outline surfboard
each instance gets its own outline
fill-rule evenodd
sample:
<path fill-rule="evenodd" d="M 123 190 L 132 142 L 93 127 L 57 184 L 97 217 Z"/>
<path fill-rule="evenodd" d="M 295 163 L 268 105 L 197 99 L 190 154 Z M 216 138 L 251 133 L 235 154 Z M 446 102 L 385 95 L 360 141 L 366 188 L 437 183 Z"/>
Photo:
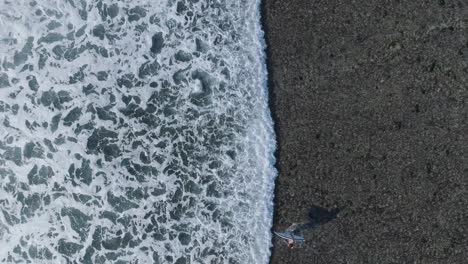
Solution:
<path fill-rule="evenodd" d="M 303 237 L 292 234 L 294 233 L 288 232 L 274 232 L 277 236 L 283 239 L 291 239 L 297 242 L 305 242 L 305 239 Z"/>

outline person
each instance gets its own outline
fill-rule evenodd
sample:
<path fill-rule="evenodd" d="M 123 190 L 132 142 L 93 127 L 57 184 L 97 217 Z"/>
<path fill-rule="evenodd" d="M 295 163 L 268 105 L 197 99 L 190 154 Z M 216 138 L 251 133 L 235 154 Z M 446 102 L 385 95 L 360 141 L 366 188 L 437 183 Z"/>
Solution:
<path fill-rule="evenodd" d="M 287 232 L 274 232 L 274 234 L 275 234 L 281 238 L 287 245 L 288 249 L 293 249 L 297 247 L 301 247 L 305 241 L 304 238 L 290 231 L 285 231 Z"/>
<path fill-rule="evenodd" d="M 292 239 L 287 239 L 288 248 L 291 249 L 295 248 L 294 247 L 294 240 Z"/>

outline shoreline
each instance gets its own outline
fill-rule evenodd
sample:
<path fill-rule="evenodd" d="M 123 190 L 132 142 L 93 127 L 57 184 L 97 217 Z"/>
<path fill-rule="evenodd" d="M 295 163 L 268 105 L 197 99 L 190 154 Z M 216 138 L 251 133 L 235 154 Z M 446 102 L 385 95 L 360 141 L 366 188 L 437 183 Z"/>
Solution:
<path fill-rule="evenodd" d="M 277 193 L 277 186 L 276 182 L 281 174 L 281 167 L 279 166 L 280 156 L 281 151 L 279 141 L 280 143 L 280 129 L 279 124 L 277 121 L 276 108 L 274 103 L 276 100 L 276 96 L 275 91 L 276 90 L 272 89 L 273 85 L 273 75 L 274 77 L 273 67 L 271 66 L 270 45 L 268 36 L 269 32 L 268 25 L 266 21 L 266 6 L 264 0 L 260 0 L 260 22 L 264 36 L 265 50 L 264 48 L 266 70 L 267 72 L 267 80 L 268 100 L 268 104 L 271 118 L 273 122 L 273 128 L 275 135 L 275 139 L 276 147 L 273 155 L 276 163 L 272 166 L 277 170 L 277 174 L 275 178 L 273 197 L 273 216 L 271 228 L 272 239 L 271 243 L 270 252 L 270 259 L 269 263 L 271 263 L 275 248 L 274 244 L 275 238 L 274 232 L 276 215 L 276 210 L 275 210 L 277 202 L 276 191 Z"/>

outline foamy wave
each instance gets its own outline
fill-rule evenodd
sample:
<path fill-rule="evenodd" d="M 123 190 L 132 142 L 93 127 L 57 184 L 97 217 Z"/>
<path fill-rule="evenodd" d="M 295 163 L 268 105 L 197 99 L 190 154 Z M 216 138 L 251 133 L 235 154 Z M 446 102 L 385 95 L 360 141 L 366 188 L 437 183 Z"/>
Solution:
<path fill-rule="evenodd" d="M 3 1 L 0 13 L 0 54 L 2 61 L 0 75 L 0 158 L 0 256 L 1 262 L 64 263 L 68 261 L 88 263 L 268 263 L 271 237 L 273 183 L 276 172 L 273 166 L 275 142 L 267 101 L 266 72 L 263 35 L 260 24 L 259 1 L 170 1 L 166 0 L 112 1 L 49 1 Z"/>

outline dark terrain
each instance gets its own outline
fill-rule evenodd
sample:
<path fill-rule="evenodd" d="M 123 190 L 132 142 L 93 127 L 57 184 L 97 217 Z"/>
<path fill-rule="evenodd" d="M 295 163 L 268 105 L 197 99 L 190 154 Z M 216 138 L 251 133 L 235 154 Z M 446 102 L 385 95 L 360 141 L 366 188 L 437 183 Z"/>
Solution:
<path fill-rule="evenodd" d="M 275 239 L 271 263 L 297 263 L 318 264 L 351 263 L 362 264 L 419 263 L 423 264 L 468 263 L 468 2 L 445 0 L 385 1 L 287 0 L 263 0 L 263 16 L 268 45 L 271 102 L 278 138 L 278 168 L 280 173 L 276 182 L 274 230 L 282 230 L 294 223 L 309 221 L 309 210 L 315 206 L 341 210 L 336 219 L 304 232 L 307 243 L 304 248 L 291 250 Z"/>

